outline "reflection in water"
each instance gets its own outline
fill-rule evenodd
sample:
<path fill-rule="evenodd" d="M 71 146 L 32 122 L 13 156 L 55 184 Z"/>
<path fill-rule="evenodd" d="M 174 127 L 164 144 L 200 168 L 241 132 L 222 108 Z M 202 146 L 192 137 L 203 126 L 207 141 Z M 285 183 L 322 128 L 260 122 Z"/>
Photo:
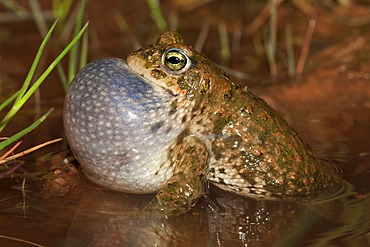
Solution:
<path fill-rule="evenodd" d="M 84 195 L 78 208 L 75 213 L 68 231 L 65 246 L 226 246 L 303 246 L 327 246 L 334 243 L 351 241 L 364 243 L 365 239 L 357 238 L 370 229 L 370 221 L 368 211 L 370 199 L 360 199 L 349 196 L 343 197 L 335 201 L 315 205 L 303 205 L 292 202 L 268 201 L 258 201 L 229 194 L 225 194 L 212 187 L 209 195 L 201 201 L 188 213 L 173 217 L 169 217 L 153 212 L 142 210 L 152 198 L 152 196 L 129 196 L 119 193 L 90 191 Z M 352 246 L 348 242 L 346 246 Z"/>
<path fill-rule="evenodd" d="M 333 242 L 341 246 L 370 246 L 370 193 L 363 195 L 343 196 L 336 201 L 329 204 L 325 204 L 321 209 L 329 220 L 333 227 L 323 232 L 319 232 L 310 242 L 310 247 L 329 246 L 333 246 Z"/>
<path fill-rule="evenodd" d="M 92 193 L 84 196 L 79 207 L 76 212 L 69 230 L 66 241 L 65 246 L 197 246 L 206 239 L 206 225 L 201 214 L 195 211 L 176 217 L 168 218 L 161 214 L 140 210 L 153 198 L 148 196 L 127 196 L 113 192 L 111 193 Z"/>
<path fill-rule="evenodd" d="M 207 247 L 260 246 L 292 247 L 297 246 L 370 246 L 370 196 L 367 189 L 362 189 L 363 195 L 356 194 L 349 182 L 337 193 L 325 194 L 325 201 L 319 200 L 305 204 L 292 202 L 272 201 L 258 201 L 242 197 L 222 191 L 212 186 L 204 197 L 187 213 L 177 216 L 170 217 L 154 212 L 148 212 L 142 209 L 152 200 L 153 195 L 130 195 L 104 190 L 82 179 L 67 195 L 54 190 L 46 195 L 63 195 L 59 198 L 41 199 L 39 192 L 36 196 L 28 190 L 37 191 L 32 185 L 32 177 L 27 178 L 27 197 L 23 199 L 21 191 L 15 193 L 8 188 L 21 185 L 23 180 L 13 178 L 12 181 L 0 180 L 0 246 L 11 246 L 3 237 L 16 237 L 47 246 L 135 246 L 203 246 Z M 67 175 L 72 173 L 53 165 L 55 178 L 47 182 L 57 183 L 62 177 L 54 171 L 63 171 Z M 16 204 L 23 204 L 23 208 L 15 208 Z M 71 186 L 70 180 L 65 180 Z M 3 228 L 7 225 L 15 226 Z M 36 164 L 39 170 L 40 165 Z"/>
<path fill-rule="evenodd" d="M 13 206 L 17 204 L 15 197 L 5 196 L 6 190 L 1 190 L 1 198 L 14 198 L 1 201 L 0 220 L 0 246 L 20 246 L 10 245 L 1 236 L 16 237 L 46 246 L 65 246 L 69 247 L 90 246 L 201 246 L 209 247 L 260 246 L 292 247 L 297 246 L 369 246 L 370 240 L 369 232 L 370 228 L 370 198 L 368 193 L 362 196 L 345 193 L 335 200 L 314 205 L 305 205 L 292 202 L 268 201 L 258 201 L 233 195 L 211 187 L 206 197 L 199 201 L 195 207 L 185 214 L 173 217 L 169 217 L 153 212 L 149 212 L 142 210 L 153 197 L 149 195 L 130 195 L 102 190 L 89 185 L 89 189 L 82 185 L 81 191 L 56 199 L 39 199 L 26 202 L 27 207 L 23 209 L 18 209 Z M 4 228 L 5 224 L 13 226 Z M 25 209 L 25 218 L 22 217 Z"/>
<path fill-rule="evenodd" d="M 294 224 L 299 215 L 303 214 L 307 211 L 306 207 L 292 202 L 270 201 L 258 201 L 251 199 L 230 195 L 218 195 L 212 199 L 216 210 L 209 214 L 209 233 L 212 239 L 211 246 L 274 246 L 278 239 L 282 239 L 285 229 Z"/>
<path fill-rule="evenodd" d="M 65 246 L 191 246 L 273 246 L 288 227 L 294 223 L 298 216 L 306 212 L 306 207 L 289 202 L 257 201 L 232 195 L 216 195 L 213 191 L 206 199 L 201 201 L 196 207 L 189 212 L 175 217 L 169 217 L 140 210 L 150 201 L 151 197 L 145 196 L 126 196 L 113 192 L 111 193 L 92 193 L 86 194 L 76 212 L 69 229 Z"/>

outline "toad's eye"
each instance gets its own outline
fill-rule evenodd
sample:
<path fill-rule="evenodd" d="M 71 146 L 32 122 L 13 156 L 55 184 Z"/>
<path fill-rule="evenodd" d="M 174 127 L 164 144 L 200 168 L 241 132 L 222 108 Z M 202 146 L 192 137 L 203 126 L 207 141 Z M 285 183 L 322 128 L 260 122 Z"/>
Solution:
<path fill-rule="evenodd" d="M 163 63 L 169 71 L 168 72 L 176 74 L 179 74 L 185 71 L 190 67 L 191 63 L 191 61 L 187 54 L 183 51 L 179 49 L 175 48 L 171 48 L 166 51 L 163 55 L 162 59 Z"/>

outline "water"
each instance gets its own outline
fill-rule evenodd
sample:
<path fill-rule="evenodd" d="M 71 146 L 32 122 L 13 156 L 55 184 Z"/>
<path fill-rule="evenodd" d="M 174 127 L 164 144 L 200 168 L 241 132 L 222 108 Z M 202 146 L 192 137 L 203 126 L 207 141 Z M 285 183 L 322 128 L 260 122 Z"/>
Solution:
<path fill-rule="evenodd" d="M 368 212 L 370 201 L 368 195 L 359 196 L 355 195 L 343 196 L 339 199 L 325 203 L 315 204 L 302 204 L 294 202 L 266 201 L 258 201 L 240 197 L 223 192 L 211 187 L 206 197 L 200 200 L 194 208 L 185 214 L 174 217 L 166 217 L 160 214 L 142 211 L 143 207 L 154 197 L 150 195 L 129 195 L 108 191 L 91 184 L 83 179 L 79 185 L 67 196 L 50 199 L 42 199 L 30 192 L 23 205 L 23 199 L 20 192 L 8 190 L 7 194 L 2 190 L 1 230 L 0 243 L 4 246 L 25 246 L 16 241 L 5 240 L 1 236 L 16 237 L 46 246 L 367 246 L 369 242 L 370 217 Z M 20 184 L 12 181 L 19 188 Z"/>

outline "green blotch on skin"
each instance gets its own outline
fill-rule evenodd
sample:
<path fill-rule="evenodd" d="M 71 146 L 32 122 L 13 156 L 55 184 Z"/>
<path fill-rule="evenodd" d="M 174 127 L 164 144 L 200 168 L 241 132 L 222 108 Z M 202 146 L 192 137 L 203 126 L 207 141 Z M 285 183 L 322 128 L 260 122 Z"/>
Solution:
<path fill-rule="evenodd" d="M 161 70 L 159 69 L 153 69 L 151 72 L 151 76 L 156 79 L 159 80 L 167 77 L 167 74 Z"/>

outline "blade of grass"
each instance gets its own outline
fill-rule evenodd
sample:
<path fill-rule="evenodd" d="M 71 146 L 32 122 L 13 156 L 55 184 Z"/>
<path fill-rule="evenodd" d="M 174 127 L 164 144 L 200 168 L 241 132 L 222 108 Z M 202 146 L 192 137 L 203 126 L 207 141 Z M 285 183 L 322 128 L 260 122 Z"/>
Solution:
<path fill-rule="evenodd" d="M 230 54 L 229 39 L 226 24 L 223 22 L 218 25 L 221 49 L 221 59 L 223 64 L 227 63 L 230 57 Z"/>
<path fill-rule="evenodd" d="M 79 69 L 81 69 L 86 66 L 87 62 L 88 46 L 88 41 L 89 33 L 88 31 L 90 30 L 86 30 L 86 34 L 82 37 L 81 51 L 80 56 L 80 64 Z"/>
<path fill-rule="evenodd" d="M 40 6 L 39 1 L 35 0 L 29 0 L 29 2 L 31 9 L 33 15 L 37 26 L 40 32 L 43 36 L 47 33 L 47 25 Z"/>
<path fill-rule="evenodd" d="M 211 24 L 210 20 L 206 19 L 203 23 L 200 31 L 196 42 L 194 46 L 194 49 L 199 52 L 201 52 L 203 48 L 206 41 L 207 35 L 208 35 Z"/>
<path fill-rule="evenodd" d="M 10 10 L 16 14 L 17 15 L 21 17 L 25 17 L 27 14 L 27 10 L 19 3 L 16 2 L 18 1 L 1 0 L 0 1 L 0 3 L 6 8 Z"/>
<path fill-rule="evenodd" d="M 269 39 L 267 43 L 267 49 L 266 47 L 267 52 L 267 56 L 270 68 L 270 72 L 272 80 L 276 81 L 278 74 L 277 66 L 276 61 L 276 46 L 277 26 L 277 11 L 276 0 L 270 0 L 270 6 L 271 4 L 270 11 L 270 26 Z"/>
<path fill-rule="evenodd" d="M 51 72 L 61 60 L 71 49 L 78 41 L 79 40 L 86 29 L 88 25 L 88 22 L 87 22 L 80 31 L 71 42 L 49 66 L 48 68 L 38 79 L 27 92 L 22 99 L 23 100 L 24 99 L 25 100 L 23 103 L 27 100 L 40 85 Z"/>
<path fill-rule="evenodd" d="M 295 62 L 293 45 L 292 30 L 291 25 L 287 23 L 285 29 L 286 42 L 287 56 L 287 60 L 288 73 L 290 77 L 293 77 L 295 72 Z"/>
<path fill-rule="evenodd" d="M 4 102 L 0 105 L 0 112 L 16 98 L 20 92 L 20 90 L 18 91 L 11 96 Z"/>
<path fill-rule="evenodd" d="M 68 82 L 66 74 L 62 66 L 60 65 L 62 64 L 58 64 L 57 67 L 57 69 L 59 76 L 60 79 L 64 89 L 66 92 L 66 90 L 68 87 Z"/>
<path fill-rule="evenodd" d="M 37 62 L 33 64 L 24 84 L 21 89 L 21 91 L 18 96 L 15 103 L 11 109 L 4 118 L 1 123 L 0 127 L 0 131 L 2 131 L 6 125 L 10 120 L 19 110 L 41 84 L 45 79 L 57 65 L 78 41 L 88 26 L 88 21 L 84 26 L 71 42 L 67 46 L 42 74 L 35 82 L 27 92 L 27 90 L 29 83 L 31 80 L 35 70 Z M 49 38 L 52 30 L 54 29 L 56 22 L 55 22 L 45 38 L 36 56 L 35 61 L 38 61 L 46 42 Z"/>
<path fill-rule="evenodd" d="M 259 13 L 257 17 L 250 23 L 246 29 L 245 34 L 248 36 L 252 36 L 264 25 L 271 13 L 270 7 L 271 9 L 271 4 L 269 3 L 267 3 L 263 10 Z M 275 0 L 275 4 L 277 8 L 278 7 L 285 1 L 283 0 Z"/>
<path fill-rule="evenodd" d="M 26 218 L 26 201 L 27 195 L 26 184 L 26 180 L 27 176 L 26 175 L 23 179 L 21 189 L 23 202 L 22 205 L 23 213 L 23 217 Z"/>
<path fill-rule="evenodd" d="M 77 68 L 76 64 L 78 60 L 78 58 L 77 58 L 80 45 L 80 41 L 77 41 L 75 45 L 72 48 L 70 52 L 69 62 L 68 75 L 68 83 L 70 83 L 76 74 L 76 70 Z M 79 9 L 77 16 L 77 21 L 75 25 L 74 34 L 73 36 L 76 36 L 81 29 L 83 20 L 84 13 L 86 2 L 86 0 L 82 0 Z"/>
<path fill-rule="evenodd" d="M 11 156 L 0 160 L 0 164 L 3 164 L 9 161 L 11 161 L 19 158 L 25 155 L 35 151 L 41 148 L 54 143 L 58 142 L 62 140 L 62 138 L 56 138 L 58 139 L 51 140 L 38 145 L 21 152 L 13 155 Z"/>
<path fill-rule="evenodd" d="M 147 4 L 148 4 L 151 11 L 152 16 L 159 30 L 163 32 L 164 31 L 167 29 L 167 24 L 164 18 L 160 8 L 160 4 L 158 0 L 147 0 Z"/>
<path fill-rule="evenodd" d="M 60 20 L 63 21 L 67 16 L 71 7 L 73 1 L 71 0 L 52 0 L 52 7 L 55 18 Z"/>
<path fill-rule="evenodd" d="M 5 239 L 18 242 L 23 244 L 27 244 L 32 246 L 41 247 L 45 247 L 44 245 L 38 244 L 33 242 L 18 238 L 14 237 L 7 236 L 3 235 L 0 235 L 1 240 L 2 239 Z"/>
<path fill-rule="evenodd" d="M 2 120 L 0 126 L 0 132 L 2 131 L 10 120 L 19 110 L 22 106 L 21 102 L 24 95 L 28 88 L 36 69 L 36 68 L 46 44 L 50 37 L 57 23 L 57 21 L 55 21 L 41 44 L 33 62 L 24 82 L 21 88 L 18 92 L 17 98 L 16 98 L 14 103 L 13 106 Z"/>
<path fill-rule="evenodd" d="M 315 11 L 312 14 L 311 18 L 310 18 L 304 41 L 299 58 L 297 64 L 295 74 L 295 76 L 299 77 L 302 75 L 303 71 L 308 55 L 309 50 L 314 32 L 319 11 L 319 7 L 316 7 Z"/>
<path fill-rule="evenodd" d="M 51 35 L 55 28 L 58 21 L 56 20 L 51 27 L 42 42 L 37 53 L 25 80 L 23 85 L 21 89 L 21 91 L 16 100 L 16 102 L 19 102 L 27 90 L 28 87 L 31 82 L 32 79 L 36 69 L 39 62 L 44 49 Z"/>
<path fill-rule="evenodd" d="M 20 162 L 18 163 L 11 168 L 5 171 L 0 173 L 0 179 L 8 176 L 14 173 L 19 167 L 23 165 L 23 162 Z"/>
<path fill-rule="evenodd" d="M 29 126 L 21 131 L 12 136 L 4 141 L 0 142 L 0 150 L 2 150 L 3 149 L 17 140 L 33 130 L 38 126 L 45 120 L 47 116 L 49 116 L 53 109 L 50 109 L 50 110 L 37 120 Z"/>
<path fill-rule="evenodd" d="M 21 141 L 18 142 L 12 147 L 4 154 L 0 157 L 0 161 L 1 161 L 7 158 L 10 154 L 14 152 L 14 150 L 23 142 Z"/>

